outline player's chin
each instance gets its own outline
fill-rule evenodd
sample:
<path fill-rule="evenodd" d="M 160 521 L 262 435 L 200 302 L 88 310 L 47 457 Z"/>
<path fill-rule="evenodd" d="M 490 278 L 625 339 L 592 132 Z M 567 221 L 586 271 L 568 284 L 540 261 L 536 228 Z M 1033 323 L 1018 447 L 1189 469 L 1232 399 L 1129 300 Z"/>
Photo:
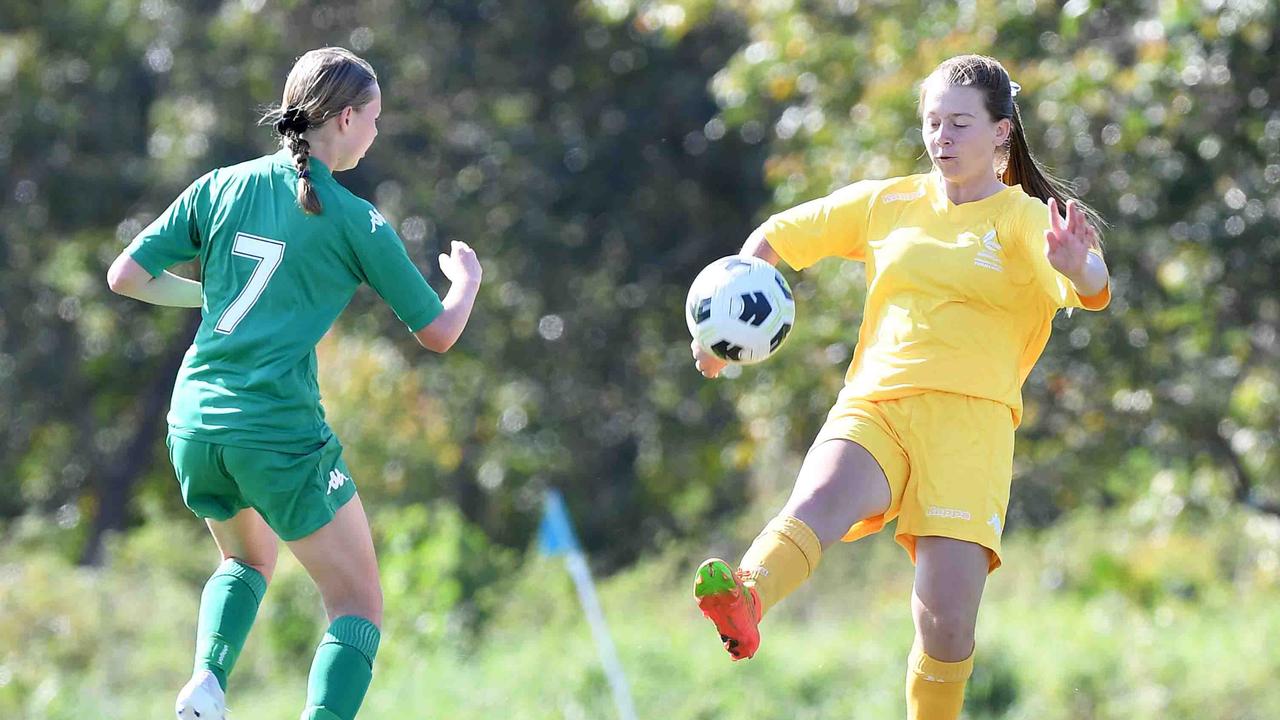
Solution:
<path fill-rule="evenodd" d="M 964 180 L 966 175 L 957 158 L 951 158 L 944 160 L 940 159 L 934 160 L 934 166 L 942 177 L 946 180 L 956 182 Z"/>

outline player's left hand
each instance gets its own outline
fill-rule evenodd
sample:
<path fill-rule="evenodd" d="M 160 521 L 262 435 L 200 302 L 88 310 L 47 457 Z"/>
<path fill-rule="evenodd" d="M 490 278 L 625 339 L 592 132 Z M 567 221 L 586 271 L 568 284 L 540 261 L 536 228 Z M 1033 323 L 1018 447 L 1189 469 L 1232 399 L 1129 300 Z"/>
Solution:
<path fill-rule="evenodd" d="M 1052 228 L 1044 232 L 1047 244 L 1046 257 L 1053 268 L 1074 282 L 1083 277 L 1088 256 L 1089 249 L 1098 243 L 1097 233 L 1078 206 L 1075 200 L 1067 201 L 1065 222 L 1059 212 L 1056 199 L 1049 198 L 1048 205 Z"/>
<path fill-rule="evenodd" d="M 482 277 L 482 269 L 474 251 L 470 246 L 463 242 L 454 240 L 451 244 L 451 253 L 447 255 L 442 253 L 439 257 L 439 264 L 444 275 L 453 283 L 478 287 Z"/>

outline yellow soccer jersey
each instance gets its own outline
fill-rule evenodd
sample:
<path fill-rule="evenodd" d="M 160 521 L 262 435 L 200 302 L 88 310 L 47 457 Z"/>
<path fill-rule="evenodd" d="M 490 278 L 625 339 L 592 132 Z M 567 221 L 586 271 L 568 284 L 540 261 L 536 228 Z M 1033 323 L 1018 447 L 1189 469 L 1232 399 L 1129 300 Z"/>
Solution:
<path fill-rule="evenodd" d="M 886 400 L 929 391 L 941 391 L 995 400 L 1011 407 L 1016 425 L 1022 416 L 1021 386 L 1047 343 L 1053 317 L 1060 308 L 1104 309 L 1110 299 L 1109 288 L 1092 297 L 1079 297 L 1070 281 L 1051 267 L 1045 254 L 1050 219 L 1046 204 L 1014 185 L 982 200 L 955 205 L 946 196 L 938 175 L 924 174 L 879 181 L 861 181 L 771 217 L 763 226 L 764 234 L 779 256 L 797 271 L 832 255 L 864 262 L 868 289 L 858 343 L 845 380 L 849 391 L 868 400 Z"/>

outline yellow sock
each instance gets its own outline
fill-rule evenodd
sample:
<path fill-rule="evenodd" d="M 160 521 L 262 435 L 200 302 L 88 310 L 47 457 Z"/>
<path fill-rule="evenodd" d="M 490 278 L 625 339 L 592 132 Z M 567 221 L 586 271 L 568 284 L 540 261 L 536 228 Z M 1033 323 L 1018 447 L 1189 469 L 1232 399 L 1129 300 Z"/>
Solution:
<path fill-rule="evenodd" d="M 748 572 L 747 583 L 754 584 L 761 602 L 760 615 L 799 587 L 811 574 L 817 566 L 822 554 L 821 542 L 808 525 L 794 517 L 780 515 L 771 520 L 753 542 L 738 566 Z"/>
<path fill-rule="evenodd" d="M 917 639 L 909 657 L 906 685 L 907 713 L 908 720 L 958 720 L 962 708 L 966 683 L 973 670 L 973 654 L 959 662 L 942 662 L 927 655 Z"/>

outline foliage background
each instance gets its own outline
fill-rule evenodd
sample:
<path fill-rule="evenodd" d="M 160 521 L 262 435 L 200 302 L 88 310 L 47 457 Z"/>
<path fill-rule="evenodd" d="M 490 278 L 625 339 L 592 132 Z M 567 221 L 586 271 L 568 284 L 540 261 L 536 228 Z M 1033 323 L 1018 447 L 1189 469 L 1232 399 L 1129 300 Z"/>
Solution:
<path fill-rule="evenodd" d="M 815 586 L 780 616 L 774 659 L 731 674 L 682 597 L 684 571 L 710 548 L 736 554 L 780 501 L 850 359 L 863 289 L 858 267 L 834 263 L 792 278 L 801 310 L 796 334 L 778 358 L 727 382 L 705 383 L 690 367 L 680 308 L 689 281 L 706 262 L 732 251 L 767 214 L 852 181 L 924 169 L 914 106 L 918 81 L 942 58 L 968 51 L 996 55 L 1024 88 L 1019 101 L 1034 150 L 1113 223 L 1106 239 L 1115 297 L 1106 314 L 1064 317 L 1028 385 L 1008 531 L 1020 561 L 993 577 L 981 632 L 984 662 L 970 699 L 970 717 L 1274 717 L 1276 655 L 1258 644 L 1276 624 L 1280 489 L 1280 303 L 1273 288 L 1280 261 L 1280 76 L 1274 73 L 1280 10 L 1275 2 L 874 2 L 866 0 L 549 0 L 543 3 L 401 2 L 78 0 L 0 5 L 0 450 L 0 715 L 62 718 L 111 697 L 113 717 L 163 711 L 184 673 L 192 605 L 213 562 L 174 490 L 161 439 L 172 374 L 194 328 L 190 312 L 152 308 L 109 294 L 102 274 L 121 247 L 199 173 L 273 149 L 256 111 L 276 99 L 292 59 L 310 47 L 339 43 L 365 55 L 378 69 L 386 98 L 382 134 L 364 164 L 341 179 L 392 220 L 425 274 L 443 291 L 434 256 L 455 237 L 475 245 L 487 272 L 475 318 L 459 346 L 445 357 L 425 356 L 372 293 L 362 293 L 320 348 L 324 398 L 378 530 L 392 636 L 366 714 L 378 718 L 417 681 L 423 703 L 443 716 L 598 717 L 609 709 L 569 587 L 528 549 L 546 487 L 562 488 L 596 569 L 640 703 L 689 718 L 755 703 L 767 715 L 884 717 L 898 713 L 909 572 L 891 544 L 877 538 L 829 560 Z M 318 633 L 316 599 L 297 571 L 280 576 L 250 654 L 246 696 L 284 715 Z M 686 679 L 702 673 L 724 693 L 695 693 Z M 566 676 L 535 675 L 562 651 Z M 139 624 L 137 607 L 165 607 Z M 534 630 L 520 619 L 552 618 Z"/>

